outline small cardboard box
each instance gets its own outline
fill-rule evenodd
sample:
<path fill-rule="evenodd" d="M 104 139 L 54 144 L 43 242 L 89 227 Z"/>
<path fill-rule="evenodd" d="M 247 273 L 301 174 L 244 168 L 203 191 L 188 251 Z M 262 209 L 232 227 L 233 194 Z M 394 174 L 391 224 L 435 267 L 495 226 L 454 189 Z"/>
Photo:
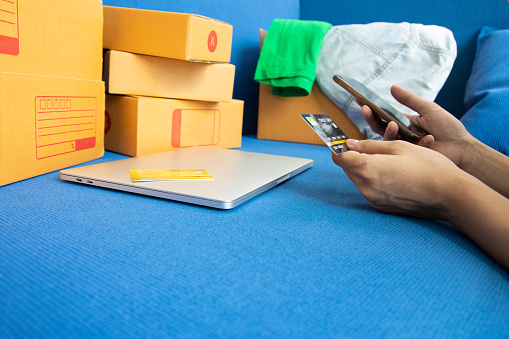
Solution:
<path fill-rule="evenodd" d="M 230 62 L 233 29 L 232 25 L 198 15 L 147 10 L 104 6 L 104 48 L 109 49 L 169 58 L 192 61 Z"/>
<path fill-rule="evenodd" d="M 271 94 L 272 86 L 260 84 L 258 125 L 257 136 L 260 139 L 265 139 L 315 144 L 323 144 L 323 142 L 300 116 L 300 114 L 327 114 L 345 133 L 349 138 L 362 139 L 366 138 L 351 121 L 342 110 L 333 103 L 320 89 L 315 82 L 310 95 L 303 97 L 283 97 Z"/>
<path fill-rule="evenodd" d="M 211 101 L 222 101 L 227 102 L 232 101 L 235 71 L 235 65 L 223 63 L 208 63 L 194 62 L 150 56 L 117 51 L 106 51 L 104 59 L 104 79 L 108 93 L 113 94 L 148 96 L 181 99 Z"/>
<path fill-rule="evenodd" d="M 102 156 L 104 151 L 104 85 L 103 81 L 81 80 L 21 74 L 0 73 L 0 186 L 98 158 Z"/>
<path fill-rule="evenodd" d="M 93 80 L 101 80 L 102 72 L 102 34 L 103 24 L 102 1 L 98 0 L 21 0 L 0 1 L 0 72 L 31 74 L 60 77 Z"/>
<path fill-rule="evenodd" d="M 206 102 L 158 98 L 106 95 L 106 110 L 105 149 L 132 156 L 137 156 L 172 150 L 178 148 L 197 146 L 210 146 L 222 148 L 237 148 L 241 146 L 243 110 L 244 101 L 236 100 L 229 102 Z"/>

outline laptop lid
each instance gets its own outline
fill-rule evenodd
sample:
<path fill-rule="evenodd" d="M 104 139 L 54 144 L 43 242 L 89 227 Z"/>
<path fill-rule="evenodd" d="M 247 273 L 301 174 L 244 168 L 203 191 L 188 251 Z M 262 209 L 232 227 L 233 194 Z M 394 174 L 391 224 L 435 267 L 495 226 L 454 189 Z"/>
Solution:
<path fill-rule="evenodd" d="M 97 164 L 66 169 L 60 172 L 60 179 L 83 184 L 97 186 L 200 205 L 222 209 L 230 209 L 269 189 L 312 166 L 314 160 L 299 158 L 209 147 L 193 147 Z M 133 182 L 129 170 L 162 170 L 164 169 L 203 169 L 212 176 L 215 180 L 159 181 Z"/>

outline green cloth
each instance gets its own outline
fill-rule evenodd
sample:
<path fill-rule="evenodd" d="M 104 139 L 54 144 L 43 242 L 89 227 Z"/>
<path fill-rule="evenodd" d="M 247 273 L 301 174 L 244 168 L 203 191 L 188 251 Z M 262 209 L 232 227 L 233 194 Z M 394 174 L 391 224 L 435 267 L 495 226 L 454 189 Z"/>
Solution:
<path fill-rule="evenodd" d="M 325 35 L 332 25 L 327 22 L 283 19 L 275 19 L 270 26 L 262 46 L 255 74 L 254 81 L 274 86 L 272 93 L 276 95 L 290 97 L 309 95 L 315 79 L 318 60 L 322 43 Z"/>

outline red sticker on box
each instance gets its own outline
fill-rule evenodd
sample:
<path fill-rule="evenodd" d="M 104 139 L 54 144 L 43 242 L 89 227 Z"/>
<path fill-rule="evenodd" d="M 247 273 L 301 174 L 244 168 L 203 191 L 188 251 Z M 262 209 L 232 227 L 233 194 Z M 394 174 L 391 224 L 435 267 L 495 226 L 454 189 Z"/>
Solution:
<path fill-rule="evenodd" d="M 215 31 L 211 31 L 209 34 L 208 39 L 208 47 L 209 51 L 213 53 L 216 50 L 217 46 L 217 34 Z"/>

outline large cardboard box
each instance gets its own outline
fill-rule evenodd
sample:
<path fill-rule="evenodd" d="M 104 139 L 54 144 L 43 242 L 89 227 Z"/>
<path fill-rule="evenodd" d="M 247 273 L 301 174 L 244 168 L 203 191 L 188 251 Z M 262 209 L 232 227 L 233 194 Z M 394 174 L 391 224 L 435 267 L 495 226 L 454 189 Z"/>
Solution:
<path fill-rule="evenodd" d="M 194 62 L 115 51 L 106 51 L 104 58 L 104 79 L 108 93 L 115 94 L 133 95 L 195 100 L 228 102 L 232 100 L 235 70 L 235 65 L 224 63 L 208 63 Z"/>
<path fill-rule="evenodd" d="M 232 25 L 198 15 L 136 9 L 104 6 L 104 48 L 135 53 L 183 60 L 229 62 L 231 53 L 232 37 Z"/>
<path fill-rule="evenodd" d="M 310 95 L 303 97 L 283 97 L 271 94 L 272 86 L 260 84 L 258 125 L 257 138 L 265 139 L 315 144 L 323 144 L 323 142 L 300 116 L 300 114 L 327 114 L 345 133 L 349 138 L 362 139 L 366 138 L 351 121 L 346 114 L 329 99 L 320 89 L 315 82 Z"/>
<path fill-rule="evenodd" d="M 106 102 L 106 108 L 105 149 L 132 156 L 138 156 L 171 150 L 178 148 L 197 146 L 209 146 L 223 148 L 241 148 L 243 109 L 244 101 L 234 100 L 230 102 L 207 102 L 131 96 L 107 95 Z"/>
<path fill-rule="evenodd" d="M 104 151 L 104 83 L 100 81 L 70 79 L 32 75 L 0 73 L 0 186 L 101 157 Z"/>
<path fill-rule="evenodd" d="M 0 72 L 31 74 L 91 80 L 101 80 L 102 72 L 102 32 L 103 24 L 102 1 L 98 0 L 2 0 L 0 4 Z"/>

